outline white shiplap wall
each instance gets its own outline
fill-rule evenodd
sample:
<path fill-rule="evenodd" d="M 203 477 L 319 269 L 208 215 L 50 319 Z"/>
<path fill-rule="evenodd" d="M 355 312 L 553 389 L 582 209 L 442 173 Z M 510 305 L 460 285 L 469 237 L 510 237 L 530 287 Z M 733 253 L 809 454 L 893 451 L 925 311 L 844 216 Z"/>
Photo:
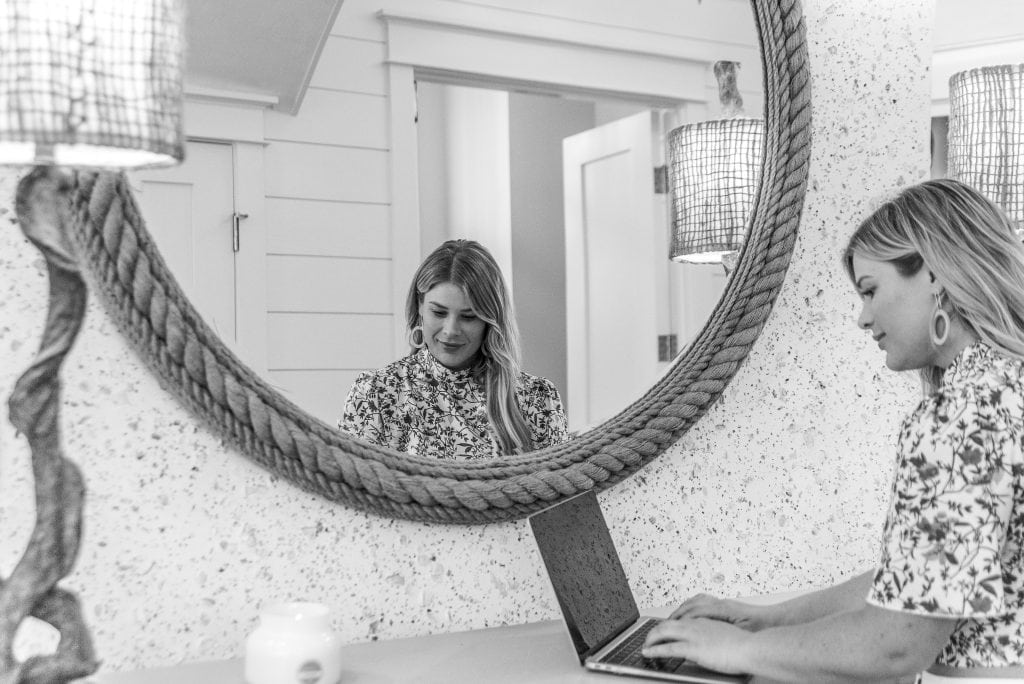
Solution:
<path fill-rule="evenodd" d="M 325 46 L 297 116 L 269 111 L 266 115 L 266 188 L 268 220 L 267 259 L 267 364 L 269 380 L 291 398 L 329 423 L 339 415 L 344 396 L 358 371 L 386 364 L 395 357 L 390 341 L 392 331 L 388 165 L 389 153 L 387 86 L 383 63 L 385 47 L 380 31 L 353 35 L 337 35 L 338 27 L 350 23 L 340 20 Z M 360 3 L 348 1 L 343 10 Z"/>

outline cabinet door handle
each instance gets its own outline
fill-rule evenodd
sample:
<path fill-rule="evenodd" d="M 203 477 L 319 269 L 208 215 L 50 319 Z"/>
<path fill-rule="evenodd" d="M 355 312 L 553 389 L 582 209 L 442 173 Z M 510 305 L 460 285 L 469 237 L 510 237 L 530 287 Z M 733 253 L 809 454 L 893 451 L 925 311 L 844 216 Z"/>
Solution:
<path fill-rule="evenodd" d="M 246 219 L 250 216 L 246 213 L 240 213 L 236 212 L 232 214 L 232 244 L 233 252 L 237 253 L 240 249 L 240 224 L 241 220 Z"/>

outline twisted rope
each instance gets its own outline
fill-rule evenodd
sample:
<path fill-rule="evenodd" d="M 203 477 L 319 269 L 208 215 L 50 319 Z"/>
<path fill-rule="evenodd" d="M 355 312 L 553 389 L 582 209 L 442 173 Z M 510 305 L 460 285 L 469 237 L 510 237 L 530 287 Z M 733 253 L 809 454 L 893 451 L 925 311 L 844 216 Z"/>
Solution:
<path fill-rule="evenodd" d="M 734 274 L 710 320 L 669 371 L 643 397 L 604 424 L 567 443 L 497 462 L 444 462 L 404 454 L 362 442 L 330 428 L 287 400 L 238 360 L 200 318 L 167 269 L 148 233 L 124 177 L 103 174 L 78 174 L 73 203 L 75 240 L 81 258 L 95 278 L 97 291 L 129 340 L 156 374 L 183 403 L 255 461 L 303 488 L 370 513 L 430 522 L 473 523 L 516 519 L 589 488 L 604 489 L 631 475 L 677 440 L 717 399 L 746 356 L 770 312 L 788 266 L 802 206 L 810 147 L 810 104 L 804 28 L 798 0 L 752 0 L 762 48 L 766 105 L 766 143 L 762 183 L 753 207 L 751 229 Z"/>

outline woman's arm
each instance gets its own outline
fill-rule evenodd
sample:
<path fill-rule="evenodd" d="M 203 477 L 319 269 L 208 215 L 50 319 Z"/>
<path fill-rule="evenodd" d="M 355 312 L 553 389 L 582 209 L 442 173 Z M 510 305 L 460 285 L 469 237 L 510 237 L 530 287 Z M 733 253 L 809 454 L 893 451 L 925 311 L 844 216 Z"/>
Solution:
<path fill-rule="evenodd" d="M 837 585 L 794 598 L 778 605 L 782 619 L 777 625 L 793 625 L 814 621 L 831 615 L 864 607 L 871 586 L 873 574 L 873 569 L 853 577 Z"/>
<path fill-rule="evenodd" d="M 389 441 L 388 428 L 384 421 L 384 410 L 379 401 L 380 389 L 376 387 L 373 373 L 361 373 L 356 379 L 347 396 L 342 415 L 337 424 L 339 429 L 351 435 L 382 446 L 393 446 Z"/>
<path fill-rule="evenodd" d="M 873 573 L 869 571 L 856 576 L 837 585 L 805 594 L 783 602 L 771 604 L 754 604 L 728 599 L 719 599 L 703 594 L 692 597 L 682 604 L 671 614 L 672 618 L 693 618 L 702 617 L 723 620 L 750 631 L 756 631 L 770 627 L 801 624 L 819 619 L 826 616 L 863 607 L 871 585 Z"/>
<path fill-rule="evenodd" d="M 885 680 L 921 671 L 933 663 L 955 627 L 957 619 L 928 617 L 880 608 L 862 603 L 859 608 L 832 613 L 812 621 L 749 632 L 720 620 L 689 618 L 664 621 L 651 632 L 644 649 L 646 657 L 682 657 L 709 668 L 725 672 L 746 673 L 786 682 L 848 682 Z M 839 606 L 841 602 L 828 599 L 817 606 Z M 832 598 L 843 596 L 839 591 Z"/>
<path fill-rule="evenodd" d="M 557 388 L 548 379 L 524 374 L 524 385 L 525 396 L 520 396 L 520 405 L 524 410 L 524 417 L 528 423 L 534 440 L 534 448 L 538 449 L 562 443 L 568 440 L 567 418 Z"/>

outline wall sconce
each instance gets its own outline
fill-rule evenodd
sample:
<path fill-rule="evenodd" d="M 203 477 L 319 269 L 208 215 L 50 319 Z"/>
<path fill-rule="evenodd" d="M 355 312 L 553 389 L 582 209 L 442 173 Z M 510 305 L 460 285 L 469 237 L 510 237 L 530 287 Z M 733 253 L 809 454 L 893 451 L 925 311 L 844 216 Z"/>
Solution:
<path fill-rule="evenodd" d="M 85 487 L 79 467 L 63 456 L 60 432 L 60 367 L 80 328 L 86 308 L 86 286 L 78 268 L 70 202 L 78 179 L 72 168 L 117 169 L 166 165 L 179 162 L 185 155 L 181 122 L 181 0 L 4 0 L 0 18 L 0 165 L 35 166 L 19 182 L 15 205 L 21 229 L 47 260 L 50 290 L 48 314 L 38 355 L 16 384 L 8 403 L 11 422 L 30 444 L 37 516 L 28 546 L 8 578 L 0 578 L 0 681 L 16 684 L 62 683 L 87 676 L 99 668 L 76 595 L 56 585 L 70 572 L 77 557 Z M 55 652 L 16 662 L 12 643 L 20 624 L 30 615 L 57 628 L 61 636 Z"/>
<path fill-rule="evenodd" d="M 949 176 L 972 186 L 1001 206 L 1020 229 L 1024 229 L 1024 64 L 977 68 L 957 73 L 950 78 L 950 111 L 948 141 Z"/>
<path fill-rule="evenodd" d="M 718 61 L 714 66 L 724 118 L 679 126 L 668 135 L 670 180 L 672 191 L 672 221 L 671 260 L 695 263 L 723 263 L 723 256 L 738 251 L 745 238 L 748 220 L 760 178 L 763 149 L 763 120 L 742 116 L 742 99 L 736 85 L 736 62 Z"/>

